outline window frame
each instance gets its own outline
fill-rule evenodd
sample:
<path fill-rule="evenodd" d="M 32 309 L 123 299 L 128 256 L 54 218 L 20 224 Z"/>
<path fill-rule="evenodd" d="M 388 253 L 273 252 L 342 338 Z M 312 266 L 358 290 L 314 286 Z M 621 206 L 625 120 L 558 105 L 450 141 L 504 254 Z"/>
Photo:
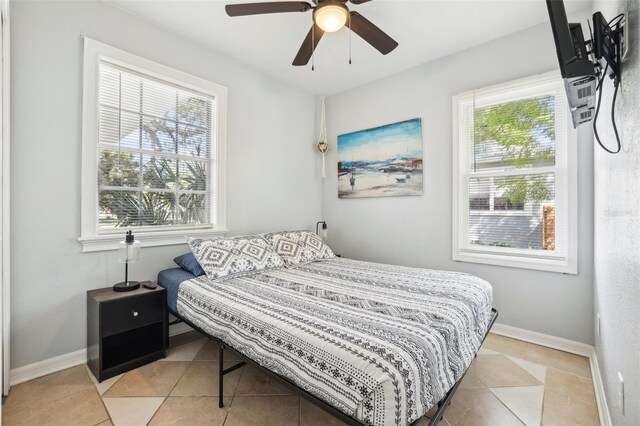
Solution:
<path fill-rule="evenodd" d="M 84 252 L 116 250 L 126 230 L 131 229 L 144 247 L 183 244 L 186 236 L 203 237 L 214 237 L 226 234 L 226 151 L 227 88 L 223 86 L 152 61 L 85 37 L 84 42 L 83 109 L 82 144 L 81 207 L 81 235 L 78 239 Z M 212 96 L 213 100 L 212 108 L 216 111 L 212 124 L 211 139 L 216 141 L 210 152 L 210 204 L 210 223 L 199 225 L 176 225 L 151 227 L 147 226 L 126 228 L 116 228 L 112 230 L 99 230 L 98 223 L 98 162 L 99 71 L 101 62 L 106 62 L 156 80 Z"/>
<path fill-rule="evenodd" d="M 454 261 L 468 262 L 573 274 L 577 274 L 577 133 L 571 124 L 571 115 L 567 104 L 563 82 L 558 72 L 554 71 L 465 92 L 454 96 L 452 100 L 452 143 L 452 257 Z M 550 92 L 552 87 L 556 97 L 556 114 L 563 114 L 566 132 L 564 148 L 556 146 L 555 165 L 532 168 L 516 168 L 505 171 L 492 171 L 486 175 L 495 177 L 500 175 L 533 174 L 551 172 L 555 174 L 555 203 L 557 223 L 564 222 L 566 237 L 564 255 L 557 252 L 543 253 L 539 250 L 520 249 L 472 245 L 469 241 L 469 214 L 474 211 L 469 209 L 469 180 L 472 175 L 468 170 L 468 157 L 467 140 L 463 137 L 465 128 L 463 117 L 469 102 L 481 96 L 493 99 L 489 104 L 512 101 L 542 94 L 545 91 Z M 479 214 L 496 215 L 523 214 L 506 210 L 497 212 L 483 212 Z M 476 172 L 472 177 L 483 177 Z"/>

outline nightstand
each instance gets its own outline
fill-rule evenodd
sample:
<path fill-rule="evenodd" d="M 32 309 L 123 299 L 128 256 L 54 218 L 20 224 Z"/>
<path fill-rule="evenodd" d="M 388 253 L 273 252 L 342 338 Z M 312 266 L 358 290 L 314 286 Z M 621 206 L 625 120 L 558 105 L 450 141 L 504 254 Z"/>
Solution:
<path fill-rule="evenodd" d="M 145 364 L 164 357 L 167 344 L 166 331 L 168 316 L 165 288 L 159 286 L 152 290 L 141 287 L 131 292 L 115 292 L 111 287 L 87 291 L 87 340 L 88 366 L 99 382 Z"/>

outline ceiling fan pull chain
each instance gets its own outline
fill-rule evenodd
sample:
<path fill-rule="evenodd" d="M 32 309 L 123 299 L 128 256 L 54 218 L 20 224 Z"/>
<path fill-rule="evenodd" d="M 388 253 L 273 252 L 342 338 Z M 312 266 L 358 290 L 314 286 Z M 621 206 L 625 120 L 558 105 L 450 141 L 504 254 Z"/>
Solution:
<path fill-rule="evenodd" d="M 315 22 L 312 26 L 312 40 L 311 38 L 312 44 L 311 48 L 312 50 L 312 71 L 316 70 L 315 69 Z"/>
<path fill-rule="evenodd" d="M 349 65 L 353 64 L 352 63 L 352 45 L 351 38 L 352 34 L 351 23 L 351 14 L 349 14 Z"/>

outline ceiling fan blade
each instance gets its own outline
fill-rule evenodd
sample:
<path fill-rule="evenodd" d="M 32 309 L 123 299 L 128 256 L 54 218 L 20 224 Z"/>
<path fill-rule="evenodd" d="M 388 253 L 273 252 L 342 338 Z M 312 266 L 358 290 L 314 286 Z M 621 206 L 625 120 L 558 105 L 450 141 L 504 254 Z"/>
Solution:
<path fill-rule="evenodd" d="M 366 3 L 371 1 L 373 0 L 349 0 L 350 3 L 358 5 L 361 4 Z"/>
<path fill-rule="evenodd" d="M 312 9 L 312 5 L 305 2 L 286 1 L 284 2 L 250 3 L 225 5 L 225 9 L 229 17 L 276 13 L 297 12 L 305 12 Z"/>
<path fill-rule="evenodd" d="M 398 46 L 398 43 L 375 25 L 361 15 L 357 12 L 351 12 L 350 15 L 351 16 L 350 23 L 352 31 L 357 34 L 384 55 L 388 54 Z"/>
<path fill-rule="evenodd" d="M 307 64 L 312 56 L 313 52 L 317 46 L 320 40 L 324 34 L 324 31 L 314 24 L 309 31 L 298 52 L 292 64 L 292 65 L 297 66 L 303 66 Z M 313 40 L 313 46 L 311 45 Z M 315 34 L 312 33 L 315 31 Z"/>

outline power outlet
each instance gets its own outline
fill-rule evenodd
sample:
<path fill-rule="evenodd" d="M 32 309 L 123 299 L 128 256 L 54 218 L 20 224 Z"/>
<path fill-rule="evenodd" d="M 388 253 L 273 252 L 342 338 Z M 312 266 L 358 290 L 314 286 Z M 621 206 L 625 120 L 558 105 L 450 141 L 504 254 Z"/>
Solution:
<path fill-rule="evenodd" d="M 622 415 L 625 415 L 624 386 L 624 379 L 621 373 L 622 372 L 618 372 L 618 382 L 619 380 L 618 389 L 618 398 L 620 410 Z"/>
<path fill-rule="evenodd" d="M 596 313 L 595 326 L 595 330 L 596 338 L 600 339 L 600 322 L 601 318 L 599 313 Z"/>

